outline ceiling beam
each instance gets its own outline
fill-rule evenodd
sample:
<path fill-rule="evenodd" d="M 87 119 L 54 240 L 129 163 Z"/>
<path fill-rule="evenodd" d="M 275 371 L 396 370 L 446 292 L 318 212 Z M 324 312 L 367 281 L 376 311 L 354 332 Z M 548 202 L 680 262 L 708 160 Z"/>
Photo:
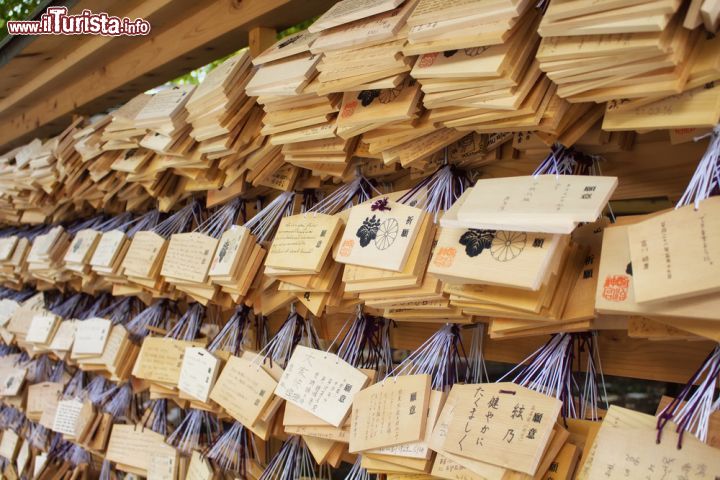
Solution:
<path fill-rule="evenodd" d="M 271 27 L 279 30 L 298 23 L 324 11 L 333 4 L 334 0 L 206 0 L 187 10 L 176 22 L 161 27 L 146 37 L 134 37 L 138 42 L 122 42 L 122 50 L 104 62 L 79 62 L 84 67 L 77 78 L 59 85 L 45 86 L 30 93 L 33 103 L 17 112 L 0 112 L 0 152 L 21 144 L 37 136 L 51 135 L 61 131 L 74 114 L 98 113 L 112 106 L 126 101 L 135 95 L 248 45 L 248 32 L 255 27 Z M 106 48 L 112 48 L 114 42 L 110 42 Z M 77 63 L 66 67 L 72 69 Z"/>

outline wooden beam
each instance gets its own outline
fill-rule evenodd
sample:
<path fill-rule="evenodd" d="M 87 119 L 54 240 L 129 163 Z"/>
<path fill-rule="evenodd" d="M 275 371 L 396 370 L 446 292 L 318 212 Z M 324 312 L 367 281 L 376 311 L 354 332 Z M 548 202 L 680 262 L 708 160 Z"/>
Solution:
<path fill-rule="evenodd" d="M 90 36 L 76 48 L 72 50 L 62 57 L 55 59 L 52 63 L 44 65 L 42 69 L 34 73 L 33 77 L 26 81 L 9 95 L 0 101 L 0 112 L 7 112 L 20 101 L 35 93 L 40 92 L 44 88 L 51 88 L 50 84 L 59 77 L 68 74 L 68 68 L 80 65 L 83 60 L 107 46 L 115 37 L 97 35 L 99 36 Z M 147 19 L 159 10 L 172 2 L 172 0 L 146 0 L 139 2 L 130 2 L 131 9 L 112 13 L 122 17 Z M 105 54 L 112 55 L 112 51 Z"/>
<path fill-rule="evenodd" d="M 276 40 L 277 33 L 274 28 L 262 27 L 255 27 L 249 31 L 249 44 L 250 54 L 255 57 L 274 44 Z"/>
<path fill-rule="evenodd" d="M 96 113 L 131 98 L 135 95 L 246 46 L 248 41 L 247 32 L 257 26 L 281 28 L 293 25 L 325 10 L 333 4 L 334 0 L 267 0 L 263 1 L 207 0 L 183 11 L 183 16 L 178 21 L 154 30 L 148 37 L 134 37 L 138 42 L 123 42 L 123 50 L 116 56 L 106 61 L 100 57 L 90 64 L 84 64 L 83 75 L 46 90 L 32 92 L 33 103 L 20 112 L 8 114 L 0 111 L 0 151 L 7 150 L 36 136 L 53 134 L 62 130 L 73 113 L 87 114 Z"/>

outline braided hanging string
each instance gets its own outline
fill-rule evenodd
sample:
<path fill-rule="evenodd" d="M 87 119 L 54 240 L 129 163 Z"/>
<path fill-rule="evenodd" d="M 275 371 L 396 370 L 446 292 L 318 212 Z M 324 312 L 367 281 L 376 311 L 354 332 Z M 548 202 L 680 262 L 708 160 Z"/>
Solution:
<path fill-rule="evenodd" d="M 305 319 L 297 313 L 294 304 L 291 304 L 290 313 L 276 334 L 261 350 L 253 359 L 251 363 L 259 367 L 268 360 L 271 367 L 274 363 L 278 364 L 281 368 L 285 368 L 296 346 L 300 344 L 311 348 L 320 349 L 318 336 L 311 319 Z"/>
<path fill-rule="evenodd" d="M 392 367 L 392 352 L 390 346 L 389 334 L 392 322 L 391 320 L 364 313 L 362 305 L 358 305 L 354 316 L 346 323 L 328 348 L 330 350 L 340 337 L 337 354 L 340 358 L 356 368 L 376 370 L 383 377 Z"/>
<path fill-rule="evenodd" d="M 466 189 L 469 183 L 467 176 L 455 167 L 446 164 L 422 180 L 398 199 L 398 203 L 406 204 L 426 211 L 434 215 L 434 221 L 436 224 L 442 212 L 449 210 Z"/>
<path fill-rule="evenodd" d="M 218 333 L 212 340 L 207 348 L 209 352 L 223 351 L 239 357 L 244 348 L 244 344 L 250 324 L 249 316 L 251 309 L 243 304 L 235 309 L 235 311 Z"/>
<path fill-rule="evenodd" d="M 166 333 L 164 337 L 178 340 L 191 341 L 195 339 L 199 333 L 205 316 L 205 307 L 199 303 L 195 303 L 190 306 L 184 315 L 180 317 L 173 327 Z"/>
<path fill-rule="evenodd" d="M 431 377 L 431 389 L 438 391 L 448 391 L 456 383 L 464 381 L 470 370 L 467 358 L 460 333 L 460 327 L 455 324 L 445 324 L 427 340 L 389 373 L 386 378 L 403 375 L 411 375 L 426 374 Z"/>
<path fill-rule="evenodd" d="M 720 195 L 720 125 L 716 125 L 710 135 L 710 141 L 685 191 L 678 202 L 675 208 L 680 208 L 686 205 L 693 204 L 695 209 L 699 209 L 701 202 L 711 196 Z M 698 140 L 706 136 L 703 136 L 695 139 Z"/>
<path fill-rule="evenodd" d="M 162 398 L 151 400 L 145 409 L 141 419 L 142 429 L 147 428 L 165 437 L 168 435 L 168 423 L 167 418 L 168 406 L 167 399 Z"/>
<path fill-rule="evenodd" d="M 259 458 L 253 434 L 249 431 L 239 422 L 234 422 L 230 427 L 225 429 L 224 433 L 211 445 L 206 454 L 206 456 L 212 463 L 216 467 L 225 472 L 233 473 L 241 478 L 247 477 L 248 466 L 251 461 L 255 461 Z"/>
<path fill-rule="evenodd" d="M 598 404 L 603 400 L 607 409 L 607 398 L 597 342 L 597 333 L 589 333 L 562 333 L 553 335 L 549 341 L 498 380 L 500 382 L 511 376 L 514 372 L 519 371 L 510 381 L 530 389 L 558 399 L 563 402 L 562 414 L 564 418 L 576 418 L 592 420 L 600 420 Z M 581 390 L 573 374 L 573 363 L 577 357 L 579 368 L 582 354 L 587 354 L 583 386 Z"/>
<path fill-rule="evenodd" d="M 221 425 L 216 416 L 204 410 L 194 409 L 190 409 L 176 429 L 167 437 L 166 442 L 175 448 L 184 455 L 189 456 L 193 450 L 203 450 L 216 441 L 221 432 Z"/>
<path fill-rule="evenodd" d="M 166 329 L 172 318 L 178 314 L 176 303 L 165 299 L 161 299 L 152 305 L 146 308 L 129 320 L 125 326 L 133 342 L 139 343 L 155 329 Z"/>
<path fill-rule="evenodd" d="M 577 418 L 576 406 L 573 400 L 572 387 L 572 363 L 574 359 L 572 336 L 568 333 L 554 334 L 549 341 L 497 381 L 502 382 L 517 370 L 520 370 L 510 381 L 527 388 L 558 399 L 563 402 L 563 417 Z"/>
<path fill-rule="evenodd" d="M 341 186 L 311 207 L 304 212 L 309 213 L 320 213 L 332 215 L 341 211 L 368 200 L 374 195 L 380 195 L 381 193 L 373 184 L 372 182 L 358 172 L 354 179 L 350 182 Z"/>
<path fill-rule="evenodd" d="M 313 458 L 307 446 L 300 436 L 291 436 L 283 445 L 276 455 L 272 458 L 259 480 L 295 480 L 299 479 L 314 480 L 319 478 L 319 467 Z"/>
<path fill-rule="evenodd" d="M 720 396 L 716 395 L 720 380 L 720 344 L 712 351 L 676 397 L 658 414 L 657 427 L 657 442 L 660 443 L 663 429 L 670 420 L 677 424 L 676 432 L 679 434 L 677 448 L 681 449 L 684 432 L 690 432 L 703 442 L 707 443 L 710 425 L 710 418 L 713 413 L 720 410 Z"/>

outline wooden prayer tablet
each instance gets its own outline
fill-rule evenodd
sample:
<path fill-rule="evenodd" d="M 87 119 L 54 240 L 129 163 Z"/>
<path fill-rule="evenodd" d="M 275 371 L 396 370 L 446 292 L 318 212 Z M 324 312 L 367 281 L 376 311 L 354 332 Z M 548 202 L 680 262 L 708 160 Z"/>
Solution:
<path fill-rule="evenodd" d="M 28 342 L 40 344 L 46 344 L 51 340 L 59 324 L 59 317 L 49 312 L 48 313 L 35 315 L 32 320 L 26 334 L 25 340 Z"/>
<path fill-rule="evenodd" d="M 604 478 L 616 479 L 625 478 L 625 471 L 631 476 L 640 476 L 656 465 L 666 465 L 665 470 L 671 474 L 682 471 L 689 466 L 691 478 L 702 479 L 710 479 L 720 471 L 720 459 L 712 447 L 703 443 L 690 434 L 683 435 L 682 449 L 677 449 L 678 439 L 677 426 L 672 422 L 667 422 L 658 443 L 657 421 L 656 417 L 612 405 L 608 411 L 597 434 L 591 453 L 585 464 L 586 478 L 594 480 Z M 617 450 L 630 452 L 631 460 L 618 458 Z"/>
<path fill-rule="evenodd" d="M 248 228 L 240 226 L 232 226 L 229 230 L 225 231 L 221 237 L 209 270 L 210 277 L 226 277 L 230 276 L 235 272 L 244 253 L 249 247 L 251 239 L 251 234 Z"/>
<path fill-rule="evenodd" d="M 127 238 L 124 232 L 117 230 L 103 233 L 100 238 L 90 261 L 90 266 L 108 269 L 113 266 L 125 243 Z"/>
<path fill-rule="evenodd" d="M 86 229 L 76 233 L 64 258 L 64 262 L 84 264 L 88 262 L 101 235 L 100 232 L 90 229 Z"/>
<path fill-rule="evenodd" d="M 617 185 L 617 177 L 589 177 L 566 175 L 540 175 L 536 176 L 483 179 L 477 182 L 457 213 L 458 221 L 466 225 L 481 228 L 514 230 L 523 228 L 528 231 L 545 231 L 551 233 L 570 233 L 575 223 L 583 221 L 593 221 L 598 218 Z M 547 229 L 542 225 L 547 218 Z"/>
<path fill-rule="evenodd" d="M 456 385 L 452 388 L 462 389 L 466 394 L 456 401 L 452 418 L 449 423 L 447 433 L 442 445 L 444 450 L 450 453 L 514 470 L 531 475 L 535 475 L 550 437 L 562 404 L 559 400 L 511 383 L 496 383 L 494 384 Z"/>
<path fill-rule="evenodd" d="M 304 214 L 283 217 L 276 233 L 265 260 L 265 265 L 274 268 L 299 271 L 297 273 L 318 273 L 330 250 L 340 229 L 341 221 L 339 217 L 311 212 Z"/>
<path fill-rule="evenodd" d="M 262 358 L 254 359 L 255 353 L 246 353 L 241 357 L 231 356 L 222 371 L 210 394 L 210 398 L 226 410 L 228 414 L 245 425 L 254 425 L 259 419 L 263 410 L 267 408 L 274 397 L 274 391 L 278 382 L 262 367 Z"/>
<path fill-rule="evenodd" d="M 8 355 L 0 364 L 0 372 L 5 380 L 0 385 L 0 396 L 5 397 L 11 397 L 19 394 L 24 384 L 28 368 L 16 364 L 18 357 L 14 355 Z"/>
<path fill-rule="evenodd" d="M 80 439 L 91 421 L 94 416 L 94 409 L 92 404 L 89 400 L 81 401 L 74 399 L 68 400 L 59 400 L 52 427 L 52 430 L 61 433 L 71 439 Z"/>
<path fill-rule="evenodd" d="M 420 87 L 414 80 L 409 79 L 397 88 L 380 91 L 349 92 L 344 95 L 342 108 L 338 121 L 338 127 L 345 127 L 378 123 L 388 123 L 409 118 L 416 108 L 420 93 Z"/>
<path fill-rule="evenodd" d="M 636 108 L 626 109 L 619 108 L 622 103 L 614 102 L 608 102 L 603 120 L 603 129 L 610 131 L 627 130 L 638 130 L 676 127 L 689 128 L 714 126 L 720 119 L 720 102 L 717 88 L 713 82 L 704 86 L 659 100 Z"/>
<path fill-rule="evenodd" d="M 386 447 L 368 451 L 369 454 L 376 454 L 383 455 L 389 461 L 402 463 L 404 459 L 416 459 L 429 460 L 432 454 L 429 444 L 436 422 L 444 405 L 447 394 L 444 392 L 436 390 L 431 390 L 428 411 L 428 419 L 424 438 L 421 441 L 417 442 Z"/>
<path fill-rule="evenodd" d="M 445 20 L 460 18 L 476 14 L 491 15 L 504 15 L 508 12 L 519 12 L 527 2 L 520 0 L 457 0 L 449 1 L 427 0 L 421 0 L 408 20 L 408 24 L 412 26 L 431 23 L 440 19 Z"/>
<path fill-rule="evenodd" d="M 309 31 L 315 33 L 347 23 L 391 10 L 402 4 L 404 0 L 343 0 L 338 2 L 322 15 L 309 27 Z"/>
<path fill-rule="evenodd" d="M 308 30 L 304 30 L 287 36 L 279 40 L 272 46 L 267 49 L 257 56 L 252 59 L 253 65 L 259 65 L 293 56 L 302 53 L 309 51 L 312 44 L 319 35 Z"/>
<path fill-rule="evenodd" d="M 253 96 L 266 95 L 289 95 L 299 93 L 309 82 L 316 65 L 320 60 L 320 55 L 306 54 L 269 64 L 265 64 L 258 69 L 246 87 L 246 93 Z"/>
<path fill-rule="evenodd" d="M 651 217 L 646 220 L 627 226 L 627 232 L 633 273 L 635 300 L 639 303 L 675 300 L 717 292 L 720 288 L 720 264 L 714 261 L 720 254 L 720 238 L 711 232 L 720 232 L 720 198 L 712 197 L 700 202 L 697 211 L 693 204 Z"/>
<path fill-rule="evenodd" d="M 20 304 L 18 302 L 8 299 L 2 299 L 0 302 L 0 326 L 5 326 L 10 320 L 15 311 L 20 308 Z"/>
<path fill-rule="evenodd" d="M 355 48 L 362 46 L 367 46 L 388 41 L 394 38 L 403 27 L 406 20 L 416 4 L 418 0 L 406 0 L 402 5 L 395 9 L 366 18 L 358 20 L 350 24 L 341 26 L 331 30 L 324 31 L 311 47 L 311 52 L 317 53 Z"/>
<path fill-rule="evenodd" d="M 385 379 L 359 392 L 354 398 L 349 451 L 356 452 L 417 441 L 424 437 L 427 420 L 426 414 L 430 398 L 430 377 L 426 375 L 404 375 Z"/>
<path fill-rule="evenodd" d="M 400 271 L 404 266 L 411 248 L 415 241 L 420 225 L 425 213 L 417 208 L 390 201 L 386 197 L 355 206 L 351 210 L 347 224 L 342 236 L 336 258 L 338 262 L 394 271 Z"/>
<path fill-rule="evenodd" d="M 126 255 L 123 261 L 124 272 L 126 276 L 133 276 L 149 278 L 158 265 L 162 262 L 167 244 L 166 240 L 153 232 L 147 231 L 140 231 L 134 235 Z"/>
<path fill-rule="evenodd" d="M 558 251 L 564 248 L 565 242 L 561 236 L 557 235 L 498 230 L 441 228 L 438 242 L 428 268 L 429 273 L 452 283 L 480 283 L 493 285 L 510 286 L 523 289 L 538 290 L 545 281 L 549 266 Z"/>
<path fill-rule="evenodd" d="M 74 340 L 72 350 L 72 356 L 91 355 L 99 355 L 103 353 L 112 325 L 112 321 L 102 318 L 93 318 L 85 320 L 79 321 L 75 324 Z"/>
<path fill-rule="evenodd" d="M 153 95 L 151 99 L 145 104 L 135 117 L 135 127 L 139 126 L 151 128 L 156 125 L 174 117 L 179 114 L 195 88 L 193 84 L 183 86 L 175 86 L 167 90 L 161 91 Z"/>
<path fill-rule="evenodd" d="M 197 232 L 172 234 L 160 273 L 165 277 L 170 277 L 193 283 L 202 283 L 206 282 L 209 268 L 219 240 Z"/>
<path fill-rule="evenodd" d="M 187 347 L 197 346 L 203 342 L 191 342 L 159 337 L 146 337 L 142 344 L 140 352 L 132 371 L 133 376 L 163 385 L 177 386 L 184 354 Z"/>
<path fill-rule="evenodd" d="M 18 242 L 18 237 L 14 235 L 12 236 L 0 238 L 0 261 L 5 261 L 9 259 L 12 255 Z"/>
<path fill-rule="evenodd" d="M 177 455 L 175 449 L 165 443 L 164 437 L 148 428 L 144 428 L 140 425 L 132 425 L 114 424 L 111 432 L 107 450 L 106 457 L 110 461 L 136 469 L 141 474 L 147 474 L 154 457 L 169 455 Z"/>
<path fill-rule="evenodd" d="M 715 294 L 700 295 L 689 298 L 666 302 L 638 303 L 635 299 L 635 283 L 634 266 L 631 259 L 627 233 L 628 225 L 616 225 L 604 229 L 595 302 L 598 312 L 613 314 L 639 314 L 652 317 L 689 318 L 711 320 L 720 320 L 720 298 Z M 635 220 L 641 221 L 642 217 Z"/>
<path fill-rule="evenodd" d="M 275 390 L 276 395 L 317 416 L 333 426 L 338 427 L 343 423 L 349 412 L 354 397 L 368 382 L 367 376 L 334 354 L 297 345 L 282 375 Z M 309 387 L 313 389 L 318 388 L 318 392 L 326 392 L 320 399 L 317 395 L 310 397 L 304 390 Z"/>
<path fill-rule="evenodd" d="M 188 347 L 185 351 L 182 361 L 178 382 L 178 389 L 183 393 L 203 402 L 207 402 L 209 397 L 210 391 L 220 371 L 220 360 L 210 352 L 203 348 L 197 347 Z"/>

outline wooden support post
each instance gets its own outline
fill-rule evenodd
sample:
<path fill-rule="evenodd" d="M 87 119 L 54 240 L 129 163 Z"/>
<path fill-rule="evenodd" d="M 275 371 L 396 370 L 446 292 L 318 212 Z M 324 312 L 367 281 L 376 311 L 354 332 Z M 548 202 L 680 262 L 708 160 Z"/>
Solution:
<path fill-rule="evenodd" d="M 249 35 L 249 45 L 250 53 L 253 58 L 257 56 L 269 47 L 275 43 L 277 34 L 275 28 L 261 27 L 255 27 L 250 30 Z"/>

